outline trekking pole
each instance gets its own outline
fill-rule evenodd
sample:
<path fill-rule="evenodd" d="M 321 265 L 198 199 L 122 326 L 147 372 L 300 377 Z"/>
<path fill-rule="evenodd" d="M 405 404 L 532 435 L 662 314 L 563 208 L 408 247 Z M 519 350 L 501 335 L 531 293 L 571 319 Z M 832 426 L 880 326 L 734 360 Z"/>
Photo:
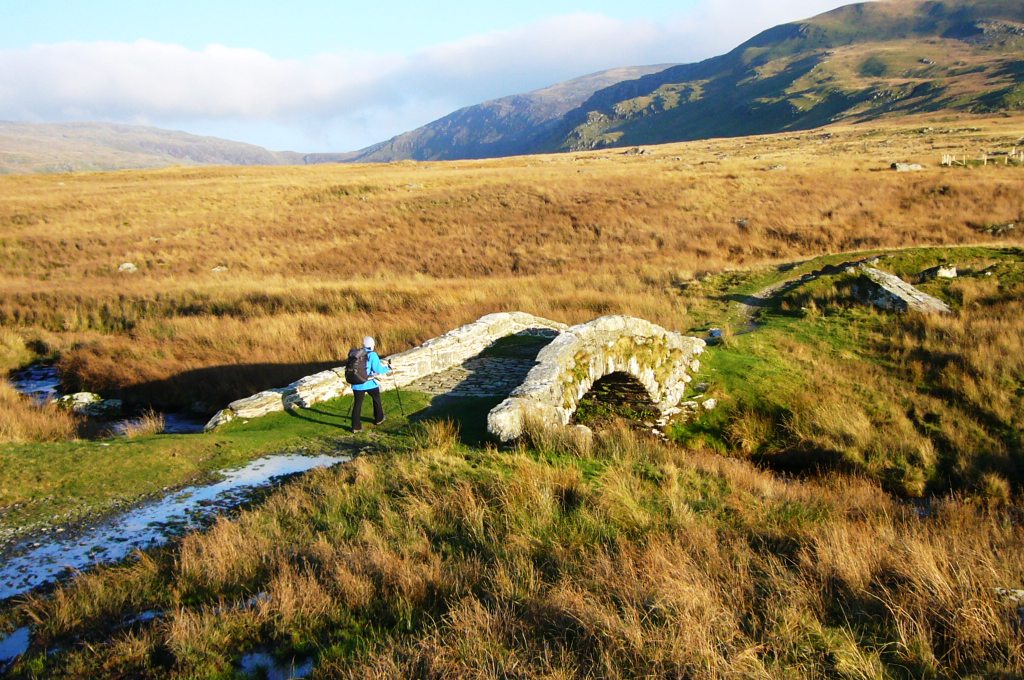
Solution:
<path fill-rule="evenodd" d="M 392 374 L 393 385 L 398 399 L 401 414 L 405 417 L 406 416 L 399 389 L 397 382 L 397 378 Z M 388 361 L 388 366 L 393 372 L 393 368 L 390 361 Z"/>

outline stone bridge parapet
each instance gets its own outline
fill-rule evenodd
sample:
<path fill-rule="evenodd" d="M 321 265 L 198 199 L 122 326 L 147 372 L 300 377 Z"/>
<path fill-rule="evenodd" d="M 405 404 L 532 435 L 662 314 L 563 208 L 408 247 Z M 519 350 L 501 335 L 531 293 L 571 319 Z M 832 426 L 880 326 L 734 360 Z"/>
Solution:
<path fill-rule="evenodd" d="M 477 355 L 498 340 L 511 335 L 524 334 L 555 336 L 566 329 L 567 325 L 521 312 L 491 314 L 430 340 L 415 348 L 387 357 L 392 363 L 393 371 L 388 379 L 381 381 L 382 391 L 405 386 L 432 374 L 450 369 Z M 249 419 L 297 407 L 304 408 L 352 393 L 344 377 L 344 366 L 332 369 L 299 379 L 286 387 L 267 390 L 246 398 L 234 401 L 215 415 L 204 428 L 209 431 L 238 418 Z"/>
<path fill-rule="evenodd" d="M 698 356 L 704 352 L 705 344 L 703 340 L 676 333 L 644 320 L 625 316 L 605 316 L 591 322 L 571 327 L 562 333 L 538 354 L 536 366 L 530 371 L 525 382 L 513 391 L 510 397 L 493 409 L 488 416 L 488 431 L 500 441 L 510 441 L 522 435 L 527 421 L 534 420 L 546 425 L 567 425 L 579 403 L 597 380 L 613 373 L 625 373 L 636 379 L 646 390 L 654 404 L 664 413 L 680 402 L 693 373 L 699 370 Z"/>

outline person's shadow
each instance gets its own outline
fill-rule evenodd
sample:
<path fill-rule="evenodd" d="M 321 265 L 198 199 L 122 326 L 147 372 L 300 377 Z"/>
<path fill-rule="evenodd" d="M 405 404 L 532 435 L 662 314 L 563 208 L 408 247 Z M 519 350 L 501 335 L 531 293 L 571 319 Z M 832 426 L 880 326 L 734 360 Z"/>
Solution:
<path fill-rule="evenodd" d="M 299 408 L 295 407 L 286 409 L 286 413 L 292 417 L 314 423 L 351 431 L 351 411 L 352 403 L 350 399 L 347 404 L 343 402 L 336 410 L 329 410 L 325 407 L 311 408 Z"/>
<path fill-rule="evenodd" d="M 323 404 L 308 408 L 294 407 L 286 409 L 286 413 L 292 417 L 314 423 L 352 432 L 351 419 L 354 402 L 352 396 L 346 396 L 327 405 Z M 386 414 L 400 408 L 396 403 L 397 398 L 392 391 L 382 393 L 382 399 Z M 372 400 L 367 399 L 363 405 L 362 419 L 364 423 L 373 423 Z M 413 422 L 417 414 L 410 414 L 408 422 Z"/>

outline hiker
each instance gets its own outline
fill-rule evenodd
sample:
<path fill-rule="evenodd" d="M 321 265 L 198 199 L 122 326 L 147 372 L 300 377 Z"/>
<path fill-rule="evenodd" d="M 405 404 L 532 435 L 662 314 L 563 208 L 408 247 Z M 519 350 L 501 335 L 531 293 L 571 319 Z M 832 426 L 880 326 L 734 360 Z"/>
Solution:
<path fill-rule="evenodd" d="M 384 422 L 386 417 L 383 410 L 380 393 L 380 385 L 374 378 L 388 373 L 391 369 L 383 363 L 375 350 L 375 341 L 373 337 L 368 336 L 363 339 L 363 348 L 366 354 L 366 370 L 367 382 L 352 385 L 354 400 L 352 416 L 352 432 L 361 432 L 361 410 L 365 395 L 369 393 L 373 403 L 374 417 L 374 424 L 379 425 Z"/>

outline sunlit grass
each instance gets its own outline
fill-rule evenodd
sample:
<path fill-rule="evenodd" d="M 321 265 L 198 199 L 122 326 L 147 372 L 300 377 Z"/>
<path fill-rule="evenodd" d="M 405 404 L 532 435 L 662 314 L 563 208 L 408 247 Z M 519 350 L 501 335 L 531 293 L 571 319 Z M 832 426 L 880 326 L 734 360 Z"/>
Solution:
<path fill-rule="evenodd" d="M 462 448 L 449 422 L 425 425 L 409 443 L 333 470 L 316 472 L 274 494 L 263 505 L 184 539 L 179 547 L 82 577 L 47 596 L 31 597 L 16 613 L 36 624 L 36 638 L 58 654 L 34 651 L 16 667 L 15 677 L 108 674 L 200 677 L 222 675 L 254 647 L 268 646 L 285 658 L 313 656 L 321 676 L 461 677 L 479 674 L 557 677 L 752 676 L 1016 675 L 1024 669 L 1021 634 L 1013 609 L 996 591 L 1024 579 L 1021 527 L 998 520 L 970 501 L 939 500 L 927 519 L 893 501 L 872 482 L 838 475 L 810 481 L 783 480 L 743 462 L 691 453 L 645 439 L 625 429 L 600 435 L 587 447 L 556 433 L 533 433 L 536 444 L 505 452 Z M 117 632 L 119 622 L 140 611 L 162 611 L 164 619 Z"/>
<path fill-rule="evenodd" d="M 627 312 L 673 328 L 686 327 L 692 307 L 702 305 L 699 291 L 683 292 L 684 284 L 709 272 L 849 250 L 994 240 L 984 229 L 1022 221 L 1018 168 L 936 168 L 941 148 L 951 143 L 1000 147 L 1017 142 L 1024 130 L 1019 118 L 971 120 L 971 126 L 936 123 L 926 135 L 922 127 L 834 128 L 826 140 L 817 132 L 657 146 L 641 157 L 602 152 L 470 162 L 274 168 L 214 168 L 0 178 L 0 321 L 39 351 L 60 355 L 63 373 L 70 384 L 105 393 L 116 391 L 145 404 L 164 401 L 181 408 L 203 400 L 211 407 L 295 379 L 322 362 L 336 362 L 363 334 L 374 334 L 389 351 L 398 351 L 492 311 L 519 309 L 572 323 L 606 313 Z M 929 166 L 923 173 L 899 174 L 886 170 L 892 160 L 917 160 Z M 135 263 L 138 273 L 118 272 L 123 262 Z"/>

